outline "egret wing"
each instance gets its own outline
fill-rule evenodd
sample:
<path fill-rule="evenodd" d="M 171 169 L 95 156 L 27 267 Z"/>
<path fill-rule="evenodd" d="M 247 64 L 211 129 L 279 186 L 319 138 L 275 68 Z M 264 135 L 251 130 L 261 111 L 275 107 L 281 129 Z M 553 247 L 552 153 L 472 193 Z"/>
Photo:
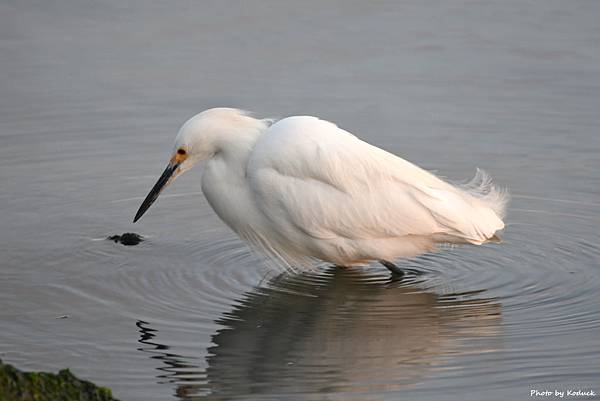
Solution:
<path fill-rule="evenodd" d="M 409 235 L 424 236 L 457 237 L 467 242 L 480 243 L 492 237 L 495 231 L 503 227 L 503 223 L 483 197 L 474 196 L 441 180 L 434 175 L 392 154 L 366 143 L 331 123 L 312 117 L 290 117 L 276 123 L 267 130 L 256 145 L 248 163 L 247 172 L 258 207 L 280 229 L 282 235 L 297 229 L 314 238 L 329 239 L 340 237 L 352 239 L 366 239 L 400 237 Z"/>

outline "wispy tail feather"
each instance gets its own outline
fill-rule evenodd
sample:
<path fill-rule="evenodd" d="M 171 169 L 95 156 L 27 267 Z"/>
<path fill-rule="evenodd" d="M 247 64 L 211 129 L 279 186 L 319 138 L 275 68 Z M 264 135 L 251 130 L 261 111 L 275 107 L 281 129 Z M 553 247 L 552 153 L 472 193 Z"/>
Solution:
<path fill-rule="evenodd" d="M 460 186 L 460 188 L 468 193 L 472 196 L 480 200 L 488 207 L 493 210 L 496 215 L 501 219 L 505 219 L 507 206 L 510 199 L 510 194 L 506 189 L 500 188 L 493 184 L 491 176 L 478 167 L 475 176 L 468 182 Z"/>

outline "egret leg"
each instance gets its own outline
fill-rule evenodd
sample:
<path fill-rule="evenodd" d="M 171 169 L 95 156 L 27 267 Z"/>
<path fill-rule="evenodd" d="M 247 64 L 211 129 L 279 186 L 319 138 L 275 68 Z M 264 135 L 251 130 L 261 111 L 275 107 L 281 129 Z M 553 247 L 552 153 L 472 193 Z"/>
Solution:
<path fill-rule="evenodd" d="M 379 262 L 389 270 L 392 274 L 393 275 L 397 277 L 401 277 L 404 276 L 404 273 L 398 266 L 391 262 L 384 260 L 380 260 Z"/>

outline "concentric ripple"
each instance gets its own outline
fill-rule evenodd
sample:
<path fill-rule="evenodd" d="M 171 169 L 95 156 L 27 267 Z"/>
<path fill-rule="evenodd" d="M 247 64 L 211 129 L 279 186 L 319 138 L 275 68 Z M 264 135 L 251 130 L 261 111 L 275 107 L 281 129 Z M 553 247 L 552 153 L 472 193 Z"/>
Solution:
<path fill-rule="evenodd" d="M 476 385 L 499 390 L 507 384 L 525 387 L 564 379 L 568 368 L 569 385 L 593 385 L 600 363 L 593 352 L 600 326 L 597 290 L 599 286 L 597 234 L 587 236 L 599 222 L 591 218 L 578 222 L 581 233 L 565 231 L 563 217 L 537 219 L 538 214 L 517 211 L 512 214 L 502 244 L 455 247 L 398 263 L 408 272 L 403 279 L 394 279 L 381 265 L 345 269 L 327 266 L 299 274 L 281 274 L 269 269 L 262 259 L 228 231 L 218 228 L 195 232 L 194 241 L 151 232 L 137 247 L 124 247 L 111 241 L 91 239 L 78 242 L 77 247 L 52 249 L 55 263 L 66 265 L 51 283 L 40 284 L 38 294 L 52 301 L 47 305 L 57 315 L 69 315 L 69 319 L 42 322 L 38 329 L 47 333 L 73 363 L 102 354 L 107 362 L 89 370 L 90 376 L 104 378 L 120 394 L 142 394 L 147 401 L 173 396 L 182 400 L 215 399 L 279 400 L 284 399 L 392 399 L 459 392 Z M 53 360 L 57 354 L 35 346 L 15 358 Z M 543 209 L 544 201 L 527 199 L 527 208 Z M 19 327 L 29 327 L 25 317 Z M 114 362 L 120 366 L 115 376 Z"/>
<path fill-rule="evenodd" d="M 346 269 L 324 267 L 307 273 L 277 275 L 264 269 L 260 259 L 233 237 L 201 246 L 183 245 L 188 253 L 207 262 L 206 266 L 191 268 L 181 261 L 170 270 L 160 269 L 145 272 L 143 280 L 131 281 L 129 273 L 120 280 L 128 295 L 146 299 L 144 315 L 138 315 L 140 350 L 157 362 L 157 382 L 173 387 L 179 399 L 229 399 L 261 394 L 247 399 L 279 399 L 284 396 L 318 399 L 324 394 L 333 399 L 381 399 L 420 392 L 419 383 L 428 378 L 428 392 L 450 391 L 459 382 L 466 387 L 476 381 L 491 386 L 501 386 L 493 375 L 480 373 L 485 361 L 496 361 L 495 372 L 502 375 L 504 381 L 547 363 L 549 348 L 569 360 L 586 357 L 587 350 L 563 340 L 574 333 L 589 341 L 600 326 L 595 289 L 599 287 L 598 276 L 591 268 L 598 259 L 599 250 L 592 238 L 557 234 L 556 222 L 521 223 L 531 216 L 514 214 L 502 244 L 479 247 L 457 247 L 403 262 L 408 276 L 396 281 L 380 266 Z M 577 373 L 577 383 L 593 383 L 596 362 L 591 362 Z M 534 380 L 550 381 L 557 373 L 552 370 Z M 540 335 L 544 333 L 545 345 L 531 346 Z M 521 368 L 515 370 L 506 358 L 518 360 Z M 205 335 L 205 340 L 194 344 L 194 333 Z M 169 341 L 180 336 L 186 340 Z"/>

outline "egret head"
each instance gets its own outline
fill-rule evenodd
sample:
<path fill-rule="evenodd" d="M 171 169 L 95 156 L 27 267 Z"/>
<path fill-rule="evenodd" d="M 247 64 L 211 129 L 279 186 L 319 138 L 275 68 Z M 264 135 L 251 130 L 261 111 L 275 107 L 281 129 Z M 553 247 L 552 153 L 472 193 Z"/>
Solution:
<path fill-rule="evenodd" d="M 133 221 L 136 222 L 156 200 L 162 191 L 180 175 L 190 169 L 200 161 L 210 159 L 220 152 L 235 148 L 244 142 L 244 138 L 255 136 L 264 128 L 267 120 L 259 120 L 238 109 L 226 108 L 212 108 L 204 111 L 196 115 L 183 124 L 176 137 L 168 165 L 141 205 Z"/>

